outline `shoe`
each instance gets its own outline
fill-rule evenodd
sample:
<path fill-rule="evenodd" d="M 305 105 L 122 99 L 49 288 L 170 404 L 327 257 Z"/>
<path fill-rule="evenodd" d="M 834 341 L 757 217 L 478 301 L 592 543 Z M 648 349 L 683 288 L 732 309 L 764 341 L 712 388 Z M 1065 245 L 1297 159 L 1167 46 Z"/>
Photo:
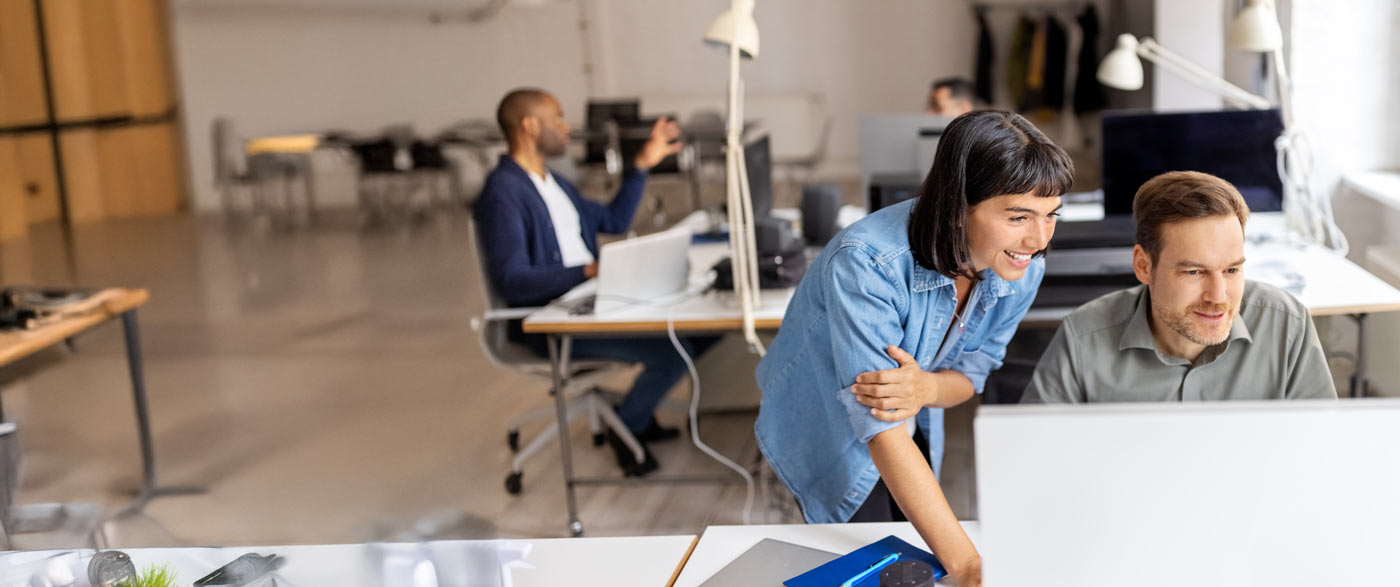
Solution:
<path fill-rule="evenodd" d="M 640 463 L 637 462 L 631 450 L 622 439 L 609 429 L 607 433 L 607 439 L 616 457 L 619 466 L 626 477 L 640 477 L 658 469 L 659 465 L 643 441 L 642 445 L 644 456 L 644 461 Z"/>
<path fill-rule="evenodd" d="M 675 439 L 680 436 L 680 430 L 677 428 L 668 428 L 660 426 L 654 419 L 646 430 L 638 434 L 633 434 L 636 439 L 643 442 L 650 442 L 667 441 Z"/>

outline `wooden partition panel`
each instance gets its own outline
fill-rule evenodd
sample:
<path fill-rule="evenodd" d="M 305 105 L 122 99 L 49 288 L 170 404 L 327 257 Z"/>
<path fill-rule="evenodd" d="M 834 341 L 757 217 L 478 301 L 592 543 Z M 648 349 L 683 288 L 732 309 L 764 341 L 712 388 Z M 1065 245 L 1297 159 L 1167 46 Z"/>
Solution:
<path fill-rule="evenodd" d="M 29 223 L 65 218 L 76 224 L 112 218 L 169 214 L 185 208 L 184 155 L 179 131 L 167 8 L 162 0 L 6 0 L 0 7 L 0 239 L 22 235 Z M 59 136 L 62 175 L 58 177 L 53 137 Z M 47 54 L 49 88 L 46 100 L 44 65 Z"/>

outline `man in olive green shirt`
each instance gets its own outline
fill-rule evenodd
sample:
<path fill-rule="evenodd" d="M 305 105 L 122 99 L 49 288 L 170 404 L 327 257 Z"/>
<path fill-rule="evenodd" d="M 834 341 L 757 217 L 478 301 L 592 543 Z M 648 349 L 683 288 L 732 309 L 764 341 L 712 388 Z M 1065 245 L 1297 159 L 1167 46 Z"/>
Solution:
<path fill-rule="evenodd" d="M 1238 191 L 1228 182 L 1200 172 L 1171 172 L 1149 180 L 1136 194 L 1133 207 L 1137 228 L 1133 268 L 1142 285 L 1103 296 L 1077 309 L 1064 320 L 1042 358 L 1022 399 L 1023 403 L 1063 403 L 1261 399 L 1337 398 L 1330 372 L 1307 308 L 1285 291 L 1267 284 L 1244 280 L 1244 227 L 1249 211 Z"/>

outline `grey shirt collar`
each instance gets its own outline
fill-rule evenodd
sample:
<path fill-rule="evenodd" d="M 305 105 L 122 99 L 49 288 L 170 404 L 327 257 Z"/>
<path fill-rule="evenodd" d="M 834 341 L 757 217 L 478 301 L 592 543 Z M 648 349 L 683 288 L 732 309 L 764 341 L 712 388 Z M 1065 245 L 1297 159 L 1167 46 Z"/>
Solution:
<path fill-rule="evenodd" d="M 1153 351 L 1166 362 L 1186 364 L 1184 360 L 1168 355 L 1160 350 L 1151 331 L 1148 316 L 1150 309 L 1150 292 L 1148 286 L 1142 285 L 1137 299 L 1135 310 L 1120 339 L 1118 347 L 1120 351 L 1132 348 L 1139 348 Z M 1233 320 L 1229 336 L 1223 343 L 1208 347 L 1197 361 L 1202 363 L 1209 362 L 1223 353 L 1234 340 L 1253 341 L 1243 318 L 1237 313 Z"/>

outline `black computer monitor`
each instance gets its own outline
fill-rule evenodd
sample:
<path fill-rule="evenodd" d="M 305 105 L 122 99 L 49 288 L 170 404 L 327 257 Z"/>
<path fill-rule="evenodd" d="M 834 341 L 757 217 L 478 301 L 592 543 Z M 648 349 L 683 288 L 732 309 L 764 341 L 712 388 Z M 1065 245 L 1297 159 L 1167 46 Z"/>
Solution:
<path fill-rule="evenodd" d="M 620 127 L 632 124 L 639 120 L 639 99 L 606 101 L 588 100 L 586 107 L 586 122 L 588 134 L 585 143 L 585 161 L 589 163 L 604 163 L 609 141 L 603 130 L 608 121 L 616 122 Z"/>
<path fill-rule="evenodd" d="M 1284 130 L 1279 110 L 1247 110 L 1156 114 L 1152 113 L 1106 113 L 1102 118 L 1103 175 L 1104 206 L 1106 215 L 1131 215 L 1133 196 L 1141 185 L 1154 176 L 1170 171 L 1197 171 L 1219 176 L 1238 188 L 1252 212 L 1276 212 L 1282 210 L 1282 187 L 1276 164 L 1275 140 Z"/>
<path fill-rule="evenodd" d="M 744 158 L 753 210 L 754 218 L 763 218 L 770 215 L 772 207 L 772 194 L 773 188 L 771 166 L 771 154 L 769 136 L 765 134 L 747 144 L 744 149 Z"/>

